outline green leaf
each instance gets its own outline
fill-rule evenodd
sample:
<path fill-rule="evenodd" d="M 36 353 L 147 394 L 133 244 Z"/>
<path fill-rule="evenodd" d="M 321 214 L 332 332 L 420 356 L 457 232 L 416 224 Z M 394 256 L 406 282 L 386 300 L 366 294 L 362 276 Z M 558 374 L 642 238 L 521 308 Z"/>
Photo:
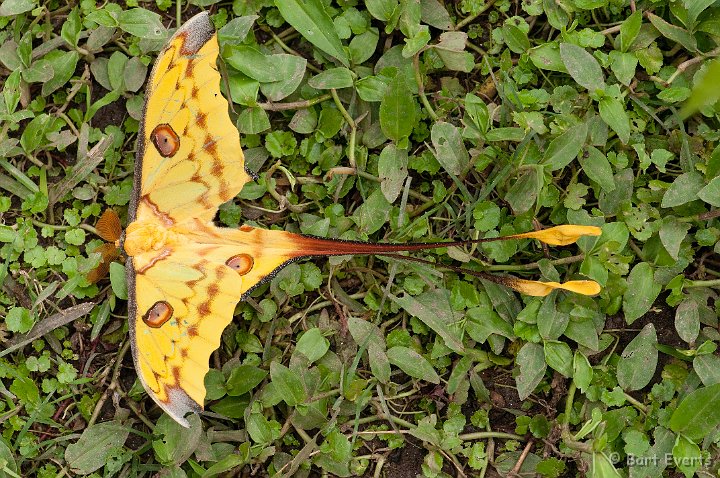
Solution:
<path fill-rule="evenodd" d="M 392 300 L 412 316 L 420 320 L 442 337 L 447 347 L 456 352 L 462 354 L 465 350 L 461 338 L 461 331 L 456 325 L 461 319 L 452 309 L 447 291 L 440 289 L 434 289 L 415 297 L 408 295 L 400 297 L 391 296 Z"/>
<path fill-rule="evenodd" d="M 625 319 L 628 324 L 632 324 L 636 319 L 648 312 L 662 289 L 661 285 L 654 281 L 654 276 L 652 268 L 647 262 L 642 262 L 635 265 L 631 271 L 627 280 L 628 286 L 623 298 L 623 309 L 625 313 Z"/>
<path fill-rule="evenodd" d="M 376 189 L 366 200 L 361 206 L 357 208 L 352 218 L 358 227 L 360 231 L 366 234 L 371 234 L 378 231 L 385 223 L 389 216 L 391 205 L 385 197 L 381 189 Z"/>
<path fill-rule="evenodd" d="M 573 360 L 573 353 L 569 346 L 564 342 L 550 340 L 546 340 L 544 343 L 544 353 L 546 363 L 552 368 L 567 378 L 572 377 L 573 370 L 572 366 Z"/>
<path fill-rule="evenodd" d="M 167 31 L 163 25 L 161 16 L 154 12 L 141 8 L 133 8 L 128 10 L 124 10 L 120 12 L 117 18 L 119 28 L 135 36 L 146 39 L 153 40 L 164 40 L 167 36 Z"/>
<path fill-rule="evenodd" d="M 306 400 L 306 394 L 299 376 L 284 365 L 274 361 L 270 366 L 270 372 L 272 384 L 276 387 L 280 395 L 287 405 L 291 406 L 295 406 L 302 403 Z"/>
<path fill-rule="evenodd" d="M 366 0 L 365 5 L 369 13 L 375 18 L 384 22 L 389 23 L 394 17 L 396 20 L 399 13 L 399 5 L 397 0 Z"/>
<path fill-rule="evenodd" d="M 128 289 L 126 279 L 125 267 L 117 262 L 112 262 L 109 269 L 109 273 L 112 289 L 115 296 L 122 300 L 128 300 Z"/>
<path fill-rule="evenodd" d="M 54 73 L 52 78 L 43 84 L 41 92 L 43 96 L 48 96 L 69 81 L 75 71 L 77 63 L 79 59 L 79 54 L 75 51 L 63 52 L 55 50 L 44 57 L 49 63 Z"/>
<path fill-rule="evenodd" d="M 676 178 L 662 197 L 661 207 L 666 208 L 680 206 L 696 199 L 704 186 L 704 181 L 702 176 L 699 172 L 692 171 L 681 175 Z"/>
<path fill-rule="evenodd" d="M 7 313 L 5 320 L 6 327 L 10 332 L 21 333 L 26 333 L 30 331 L 35 323 L 35 319 L 30 310 L 22 307 L 11 307 Z"/>
<path fill-rule="evenodd" d="M 338 36 L 331 19 L 320 0 L 275 0 L 275 5 L 285 20 L 299 32 L 304 38 L 324 52 L 337 59 L 346 67 L 350 66 L 346 52 Z"/>
<path fill-rule="evenodd" d="M 257 15 L 248 15 L 235 18 L 231 20 L 221 28 L 218 30 L 218 36 L 221 42 L 229 42 L 235 44 L 242 42 L 247 36 L 251 29 L 253 24 L 258 17 Z"/>
<path fill-rule="evenodd" d="M 540 69 L 565 73 L 569 73 L 563 62 L 560 52 L 560 48 L 558 42 L 550 42 L 548 43 L 544 43 L 529 50 L 528 55 L 533 64 Z M 546 1 L 553 1 L 551 0 L 543 0 Z"/>
<path fill-rule="evenodd" d="M 5 17 L 17 15 L 21 14 L 34 9 L 37 4 L 36 0 L 4 0 L 0 6 L 0 17 Z"/>
<path fill-rule="evenodd" d="M 670 419 L 670 429 L 676 433 L 682 434 L 695 441 L 700 441 L 712 431 L 720 424 L 720 407 L 716 406 L 720 398 L 720 384 L 715 384 L 707 387 L 703 387 L 696 390 L 685 397 L 673 413 Z"/>
<path fill-rule="evenodd" d="M 619 43 L 620 41 L 620 49 L 623 53 L 628 51 L 639 34 L 642 23 L 642 11 L 637 10 L 625 19 L 620 26 Z"/>
<path fill-rule="evenodd" d="M 237 127 L 241 134 L 257 134 L 265 131 L 271 128 L 269 117 L 266 111 L 259 107 L 250 107 L 242 110 L 237 120 Z"/>
<path fill-rule="evenodd" d="M 543 346 L 532 342 L 528 342 L 521 348 L 516 357 L 515 364 L 519 369 L 519 373 L 516 378 L 517 388 L 520 400 L 524 400 L 532 393 L 543 378 L 546 370 L 546 364 Z"/>
<path fill-rule="evenodd" d="M 411 37 L 405 39 L 405 45 L 402 50 L 402 56 L 405 58 L 410 58 L 412 57 L 427 45 L 431 38 L 428 27 L 426 25 L 422 25 L 416 33 Z"/>
<path fill-rule="evenodd" d="M 311 363 L 316 361 L 323 357 L 330 347 L 330 343 L 322 334 L 319 328 L 315 327 L 303 333 L 296 346 L 296 350 L 304 355 Z"/>
<path fill-rule="evenodd" d="M 631 82 L 635 75 L 638 62 L 637 57 L 632 53 L 624 53 L 613 51 L 609 55 L 610 65 L 613 72 L 619 81 L 624 85 L 628 86 Z"/>
<path fill-rule="evenodd" d="M 461 174 L 467 169 L 470 158 L 458 128 L 449 123 L 440 121 L 433 124 L 431 132 L 432 143 L 435 149 L 435 156 L 438 161 L 449 174 L 457 176 Z"/>
<path fill-rule="evenodd" d="M 390 363 L 396 366 L 408 375 L 412 377 L 424 380 L 428 382 L 437 384 L 440 383 L 440 378 L 432 366 L 427 360 L 412 349 L 402 346 L 395 346 L 386 351 Z"/>
<path fill-rule="evenodd" d="M 711 205 L 716 206 L 720 206 L 720 176 L 714 178 L 704 187 L 697 193 L 698 198 Z"/>
<path fill-rule="evenodd" d="M 530 165 L 524 169 L 505 196 L 504 199 L 517 214 L 522 214 L 530 210 L 535 203 L 542 187 L 543 175 L 542 168 L 537 165 Z"/>
<path fill-rule="evenodd" d="M 603 97 L 599 103 L 599 112 L 602 119 L 618 136 L 623 143 L 627 144 L 630 138 L 630 121 L 623 104 L 620 100 L 612 97 Z"/>
<path fill-rule="evenodd" d="M 12 451 L 5 440 L 6 439 L 0 438 L 0 462 L 4 463 L 5 469 L 0 470 L 0 478 L 15 478 L 20 475 L 17 474 L 18 470 L 17 463 Z"/>
<path fill-rule="evenodd" d="M 226 382 L 227 392 L 229 396 L 239 396 L 248 393 L 263 381 L 268 374 L 267 371 L 253 365 L 243 364 L 233 368 Z"/>
<path fill-rule="evenodd" d="M 271 60 L 274 64 L 274 68 L 280 77 L 280 80 L 266 83 L 261 83 L 260 88 L 261 92 L 271 101 L 280 101 L 295 92 L 304 79 L 307 64 L 307 60 L 294 55 L 283 54 L 271 55 Z"/>
<path fill-rule="evenodd" d="M 560 43 L 560 54 L 562 61 L 570 75 L 577 83 L 594 94 L 597 90 L 604 90 L 606 87 L 601 67 L 597 60 L 589 53 L 584 49 L 576 45 L 569 43 Z"/>
<path fill-rule="evenodd" d="M 114 422 L 106 422 L 89 426 L 83 432 L 78 441 L 67 446 L 64 457 L 69 467 L 76 473 L 86 475 L 98 470 L 106 464 L 110 457 L 120 452 L 129 434 L 129 429 Z"/>
<path fill-rule="evenodd" d="M 660 17 L 652 13 L 647 12 L 646 16 L 662 35 L 671 40 L 680 44 L 692 52 L 697 52 L 697 41 L 693 35 L 685 29 L 671 24 L 667 22 Z"/>
<path fill-rule="evenodd" d="M 679 335 L 685 342 L 692 343 L 697 339 L 700 331 L 700 314 L 698 304 L 694 299 L 685 299 L 677 306 L 675 314 L 675 327 Z"/>
<path fill-rule="evenodd" d="M 318 89 L 338 89 L 350 87 L 353 85 L 353 73 L 347 68 L 341 67 L 326 70 L 309 79 L 308 84 L 312 87 Z"/>
<path fill-rule="evenodd" d="M 399 197 L 408 174 L 407 168 L 408 162 L 408 155 L 406 150 L 402 149 L 398 149 L 394 143 L 389 143 L 381 152 L 378 159 L 378 175 L 381 181 L 381 190 L 387 201 L 392 203 Z"/>
<path fill-rule="evenodd" d="M 589 146 L 586 153 L 578 156 L 579 162 L 587 176 L 593 181 L 597 182 L 603 190 L 609 192 L 614 190 L 616 186 L 614 181 L 612 168 L 605 154 L 593 146 Z"/>
<path fill-rule="evenodd" d="M 554 171 L 563 168 L 569 164 L 577 157 L 585 143 L 588 131 L 587 123 L 583 122 L 570 128 L 551 141 L 543 157 L 543 163 L 549 166 L 549 171 Z"/>
<path fill-rule="evenodd" d="M 620 386 L 627 391 L 639 390 L 645 387 L 650 381 L 654 375 L 658 360 L 657 337 L 653 323 L 648 323 L 641 331 L 626 347 L 622 353 L 617 366 L 617 379 Z"/>
<path fill-rule="evenodd" d="M 578 388 L 582 391 L 585 392 L 592 382 L 593 374 L 593 369 L 586 356 L 579 351 L 575 351 L 573 358 L 573 379 Z"/>
<path fill-rule="evenodd" d="M 512 339 L 515 335 L 511 324 L 505 320 L 496 312 L 490 308 L 486 307 L 472 307 L 467 312 L 468 319 L 465 324 L 465 330 L 472 339 L 479 343 L 485 343 L 492 334 Z"/>
<path fill-rule="evenodd" d="M 225 57 L 225 59 L 229 65 L 251 78 L 263 83 L 275 82 L 283 80 L 282 72 L 277 67 L 278 55 L 265 55 L 257 49 L 247 45 L 238 45 L 230 48 L 230 55 Z"/>
<path fill-rule="evenodd" d="M 697 374 L 705 386 L 720 384 L 720 357 L 713 354 L 697 355 L 693 360 L 693 369 Z"/>
<path fill-rule="evenodd" d="M 670 216 L 663 219 L 660 227 L 659 234 L 660 239 L 667 252 L 674 259 L 678 261 L 681 244 L 686 237 L 691 226 L 687 223 L 681 222 L 671 216 Z"/>
<path fill-rule="evenodd" d="M 187 419 L 189 427 L 184 427 L 166 414 L 163 414 L 158 421 L 153 431 L 158 438 L 152 441 L 152 445 L 156 455 L 161 463 L 166 466 L 183 464 L 192 455 L 199 445 L 203 432 L 200 417 L 196 414 L 191 414 Z"/>
<path fill-rule="evenodd" d="M 402 74 L 397 74 L 386 90 L 382 98 L 380 106 L 380 123 L 383 133 L 390 139 L 396 142 L 400 148 L 405 149 L 404 147 L 415 124 L 416 104 L 411 93 L 407 88 Z"/>

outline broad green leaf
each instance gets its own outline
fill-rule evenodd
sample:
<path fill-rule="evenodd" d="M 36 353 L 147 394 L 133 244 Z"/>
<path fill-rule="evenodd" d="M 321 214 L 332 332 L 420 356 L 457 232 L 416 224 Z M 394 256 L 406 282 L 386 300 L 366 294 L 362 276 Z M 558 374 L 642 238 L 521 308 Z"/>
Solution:
<path fill-rule="evenodd" d="M 162 40 L 167 37 L 167 31 L 164 26 L 160 15 L 154 12 L 141 8 L 134 8 L 121 11 L 117 18 L 119 28 L 135 36 L 146 39 L 153 40 Z"/>
<path fill-rule="evenodd" d="M 620 48 L 621 52 L 627 52 L 639 34 L 642 23 L 642 11 L 637 10 L 624 20 L 620 27 L 620 32 L 619 36 Z"/>
<path fill-rule="evenodd" d="M 599 103 L 599 112 L 602 119 L 618 136 L 623 143 L 627 144 L 630 138 L 630 121 L 623 104 L 620 100 L 612 97 L 603 97 Z"/>
<path fill-rule="evenodd" d="M 187 428 L 183 426 L 166 414 L 163 414 L 158 421 L 153 431 L 158 438 L 152 441 L 152 446 L 158 459 L 164 466 L 179 465 L 188 460 L 198 447 L 203 434 L 203 430 L 200 418 L 197 414 L 192 414 L 187 417 L 188 424 Z"/>
<path fill-rule="evenodd" d="M 573 358 L 573 379 L 579 390 L 585 392 L 590 385 L 593 377 L 593 369 L 589 361 L 585 355 L 579 351 L 575 351 Z"/>
<path fill-rule="evenodd" d="M 617 365 L 617 374 L 618 384 L 627 391 L 640 390 L 648 384 L 654 375 L 658 360 L 657 337 L 653 323 L 648 323 L 641 331 L 625 348 Z"/>
<path fill-rule="evenodd" d="M 468 319 L 465 324 L 465 330 L 472 339 L 479 343 L 485 343 L 492 334 L 512 339 L 515 335 L 511 324 L 498 315 L 498 313 L 487 307 L 473 307 L 467 311 L 467 315 Z"/>
<path fill-rule="evenodd" d="M 516 357 L 515 364 L 519 369 L 519 373 L 516 378 L 517 389 L 520 400 L 524 400 L 533 392 L 544 376 L 546 369 L 545 355 L 543 347 L 537 343 L 528 342 L 521 348 Z"/>
<path fill-rule="evenodd" d="M 421 8 L 421 16 L 422 22 L 441 30 L 450 30 L 453 26 L 451 18 L 445 6 L 437 0 L 420 0 Z"/>
<path fill-rule="evenodd" d="M 277 55 L 265 55 L 257 49 L 247 45 L 240 45 L 229 48 L 230 55 L 225 57 L 225 61 L 231 66 L 247 76 L 256 80 L 262 83 L 269 83 L 283 80 L 282 72 L 277 67 Z"/>
<path fill-rule="evenodd" d="M 614 181 L 612 168 L 605 154 L 593 146 L 589 146 L 584 154 L 580 154 L 578 158 L 579 162 L 587 176 L 592 180 L 598 183 L 603 190 L 609 192 L 614 190 L 616 186 Z"/>
<path fill-rule="evenodd" d="M 70 79 L 74 73 L 80 55 L 75 51 L 64 52 L 57 50 L 50 53 L 44 57 L 49 63 L 54 73 L 53 78 L 43 84 L 41 92 L 43 96 L 48 96 L 56 90 L 66 84 Z"/>
<path fill-rule="evenodd" d="M 120 452 L 129 434 L 129 429 L 114 422 L 106 422 L 93 425 L 85 429 L 78 441 L 67 446 L 64 457 L 69 467 L 76 473 L 86 475 L 98 470 L 105 465 L 110 457 Z"/>
<path fill-rule="evenodd" d="M 122 300 L 127 300 L 128 296 L 128 289 L 126 279 L 125 267 L 116 262 L 111 262 L 109 269 L 109 275 L 113 292 L 115 296 Z"/>
<path fill-rule="evenodd" d="M 267 371 L 253 365 L 247 364 L 243 364 L 233 368 L 226 382 L 227 392 L 229 396 L 239 396 L 251 391 L 264 380 L 268 373 Z"/>
<path fill-rule="evenodd" d="M 399 4 L 397 0 L 366 0 L 365 6 L 370 14 L 377 19 L 383 22 L 389 23 L 394 17 L 396 22 L 399 14 Z"/>
<path fill-rule="evenodd" d="M 402 149 L 398 149 L 394 143 L 389 143 L 381 152 L 378 159 L 378 175 L 381 181 L 381 191 L 389 203 L 392 203 L 399 197 L 408 174 L 407 168 L 408 162 L 408 155 L 406 150 Z"/>
<path fill-rule="evenodd" d="M 360 347 L 367 347 L 371 370 L 374 376 L 382 383 L 386 383 L 390 381 L 391 369 L 389 361 L 385 351 L 386 347 L 385 338 L 378 327 L 370 322 L 351 316 L 348 320 L 348 328 L 356 344 Z"/>
<path fill-rule="evenodd" d="M 685 299 L 677 306 L 675 314 L 675 327 L 679 335 L 685 342 L 692 343 L 697 339 L 700 331 L 700 316 L 698 304 L 694 299 Z"/>
<path fill-rule="evenodd" d="M 660 227 L 659 234 L 660 239 L 664 247 L 668 253 L 673 259 L 678 260 L 680 249 L 682 241 L 685 239 L 690 228 L 690 224 L 678 221 L 675 217 L 670 216 L 663 219 Z"/>
<path fill-rule="evenodd" d="M 597 478 L 622 478 L 622 475 L 617 470 L 610 459 L 603 453 L 596 452 L 592 454 L 592 465 L 590 475 Z"/>
<path fill-rule="evenodd" d="M 348 68 L 342 67 L 337 67 L 321 72 L 308 80 L 308 84 L 312 87 L 318 89 L 337 89 L 351 87 L 353 84 L 353 74 Z"/>
<path fill-rule="evenodd" d="M 300 338 L 297 343 L 296 350 L 304 355 L 311 363 L 320 359 L 328 350 L 330 346 L 330 342 L 323 336 L 321 331 L 318 327 L 314 327 L 305 332 Z"/>
<path fill-rule="evenodd" d="M 530 166 L 523 170 L 518 179 L 514 182 L 504 198 L 513 210 L 518 214 L 522 214 L 530 210 L 534 205 L 541 190 L 543 181 L 542 170 L 541 166 Z"/>
<path fill-rule="evenodd" d="M 447 292 L 442 289 L 434 289 L 415 297 L 408 295 L 400 297 L 391 296 L 392 300 L 399 305 L 412 316 L 420 320 L 442 337 L 447 347 L 458 353 L 464 353 L 464 347 L 462 343 L 461 331 L 457 325 L 460 319 L 453 310 Z"/>
<path fill-rule="evenodd" d="M 352 218 L 358 227 L 360 231 L 367 234 L 371 234 L 379 230 L 387 220 L 391 209 L 391 205 L 387 200 L 380 189 L 376 189 L 366 200 L 361 206 L 357 208 Z"/>
<path fill-rule="evenodd" d="M 253 24 L 258 17 L 257 15 L 250 15 L 234 18 L 218 30 L 218 37 L 221 42 L 229 42 L 233 44 L 237 44 L 243 41 L 247 36 L 252 27 Z"/>
<path fill-rule="evenodd" d="M 470 158 L 460 133 L 459 129 L 452 124 L 440 121 L 433 124 L 431 132 L 432 143 L 435 149 L 435 156 L 438 161 L 448 173 L 457 176 L 464 172 L 468 166 Z"/>
<path fill-rule="evenodd" d="M 547 43 L 544 43 L 533 48 L 528 51 L 528 56 L 532 62 L 537 68 L 552 71 L 567 73 L 568 71 L 563 62 L 560 52 L 560 48 L 558 42 L 551 42 Z M 553 0 L 544 0 L 548 2 Z"/>
<path fill-rule="evenodd" d="M 280 395 L 287 405 L 291 406 L 295 406 L 302 403 L 306 400 L 306 394 L 301 380 L 297 374 L 279 362 L 273 361 L 270 366 L 270 372 L 272 384 L 276 387 Z"/>
<path fill-rule="evenodd" d="M 396 346 L 387 350 L 387 355 L 390 363 L 398 367 L 409 376 L 437 384 L 440 383 L 440 378 L 430 363 L 422 356 L 410 348 L 402 346 Z"/>
<path fill-rule="evenodd" d="M 515 53 L 520 54 L 524 53 L 530 49 L 531 45 L 526 32 L 522 30 L 511 22 L 512 20 L 505 22 L 501 28 L 504 40 L 509 49 Z"/>
<path fill-rule="evenodd" d="M 564 342 L 550 340 L 546 340 L 544 343 L 544 353 L 546 363 L 552 368 L 567 378 L 572 377 L 573 369 L 573 353 L 569 346 Z"/>
<path fill-rule="evenodd" d="M 661 207 L 666 208 L 679 206 L 685 204 L 698 198 L 699 192 L 703 189 L 704 183 L 702 175 L 698 172 L 692 171 L 681 175 L 676 178 L 664 194 L 661 203 Z"/>
<path fill-rule="evenodd" d="M 635 265 L 631 271 L 627 280 L 628 286 L 623 298 L 623 310 L 625 314 L 625 319 L 628 324 L 632 324 L 636 320 L 648 312 L 662 289 L 661 285 L 655 282 L 652 267 L 646 262 L 642 262 Z"/>
<path fill-rule="evenodd" d="M 279 101 L 294 93 L 302 82 L 305 75 L 307 60 L 294 55 L 280 54 L 272 55 L 271 60 L 275 65 L 275 70 L 279 73 L 281 80 L 270 82 L 261 82 L 260 89 L 263 94 L 271 101 Z"/>
<path fill-rule="evenodd" d="M 556 294 L 550 294 L 543 299 L 538 314 L 538 330 L 541 336 L 547 340 L 557 340 L 565 331 L 569 322 L 569 314 L 556 309 Z"/>
<path fill-rule="evenodd" d="M 670 420 L 670 427 L 673 432 L 682 434 L 695 441 L 700 441 L 720 424 L 720 407 L 717 406 L 720 400 L 720 383 L 698 389 L 686 396 L 680 403 L 673 413 Z"/>
<path fill-rule="evenodd" d="M 671 24 L 653 13 L 647 12 L 646 16 L 662 35 L 671 40 L 680 44 L 691 52 L 697 52 L 697 41 L 691 33 L 685 29 Z"/>
<path fill-rule="evenodd" d="M 4 17 L 22 14 L 33 9 L 37 5 L 37 1 L 33 0 L 3 0 L 0 6 L 0 17 Z"/>
<path fill-rule="evenodd" d="M 720 357 L 713 354 L 697 355 L 693 360 L 693 369 L 697 374 L 705 386 L 720 384 Z"/>
<path fill-rule="evenodd" d="M 270 129 L 270 123 L 268 115 L 266 111 L 259 107 L 251 107 L 243 110 L 238 117 L 236 125 L 239 131 L 244 134 L 257 134 Z"/>
<path fill-rule="evenodd" d="M 384 93 L 380 106 L 380 123 L 383 133 L 390 139 L 396 142 L 400 148 L 404 148 L 408 138 L 411 133 L 415 123 L 416 105 L 415 101 L 411 93 L 407 88 L 402 74 L 398 74 L 392 81 Z"/>
<path fill-rule="evenodd" d="M 583 122 L 570 128 L 551 141 L 545 152 L 543 159 L 543 163 L 548 166 L 550 171 L 554 171 L 563 168 L 569 164 L 577 157 L 585 143 L 588 130 L 587 123 Z"/>
<path fill-rule="evenodd" d="M 560 55 L 563 63 L 568 72 L 577 83 L 594 94 L 597 90 L 604 90 L 606 86 L 604 80 L 602 70 L 597 60 L 589 53 L 585 49 L 570 43 L 562 43 L 560 46 Z"/>
<path fill-rule="evenodd" d="M 372 57 L 376 50 L 379 39 L 379 33 L 377 28 L 373 27 L 361 34 L 353 37 L 349 45 L 350 58 L 354 64 L 358 65 L 363 63 Z"/>
<path fill-rule="evenodd" d="M 349 59 L 334 27 L 332 20 L 325 9 L 323 2 L 319 0 L 275 0 L 275 4 L 284 19 L 300 33 L 304 38 L 324 52 L 340 61 L 344 66 L 349 67 Z"/>
<path fill-rule="evenodd" d="M 613 51 L 609 55 L 611 69 L 619 81 L 624 85 L 628 86 L 631 82 L 635 75 L 638 62 L 637 57 L 631 53 L 625 53 Z"/>
<path fill-rule="evenodd" d="M 704 187 L 697 193 L 698 198 L 709 204 L 713 206 L 720 206 L 720 176 L 714 178 Z"/>

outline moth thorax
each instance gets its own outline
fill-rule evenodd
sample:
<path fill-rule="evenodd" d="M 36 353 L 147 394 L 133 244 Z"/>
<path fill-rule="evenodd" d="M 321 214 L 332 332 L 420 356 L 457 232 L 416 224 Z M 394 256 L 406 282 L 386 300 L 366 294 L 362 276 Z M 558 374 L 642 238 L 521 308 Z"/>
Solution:
<path fill-rule="evenodd" d="M 127 229 L 124 244 L 125 251 L 130 257 L 149 252 L 158 251 L 177 242 L 176 234 L 170 230 L 153 222 L 137 221 L 130 224 Z"/>

